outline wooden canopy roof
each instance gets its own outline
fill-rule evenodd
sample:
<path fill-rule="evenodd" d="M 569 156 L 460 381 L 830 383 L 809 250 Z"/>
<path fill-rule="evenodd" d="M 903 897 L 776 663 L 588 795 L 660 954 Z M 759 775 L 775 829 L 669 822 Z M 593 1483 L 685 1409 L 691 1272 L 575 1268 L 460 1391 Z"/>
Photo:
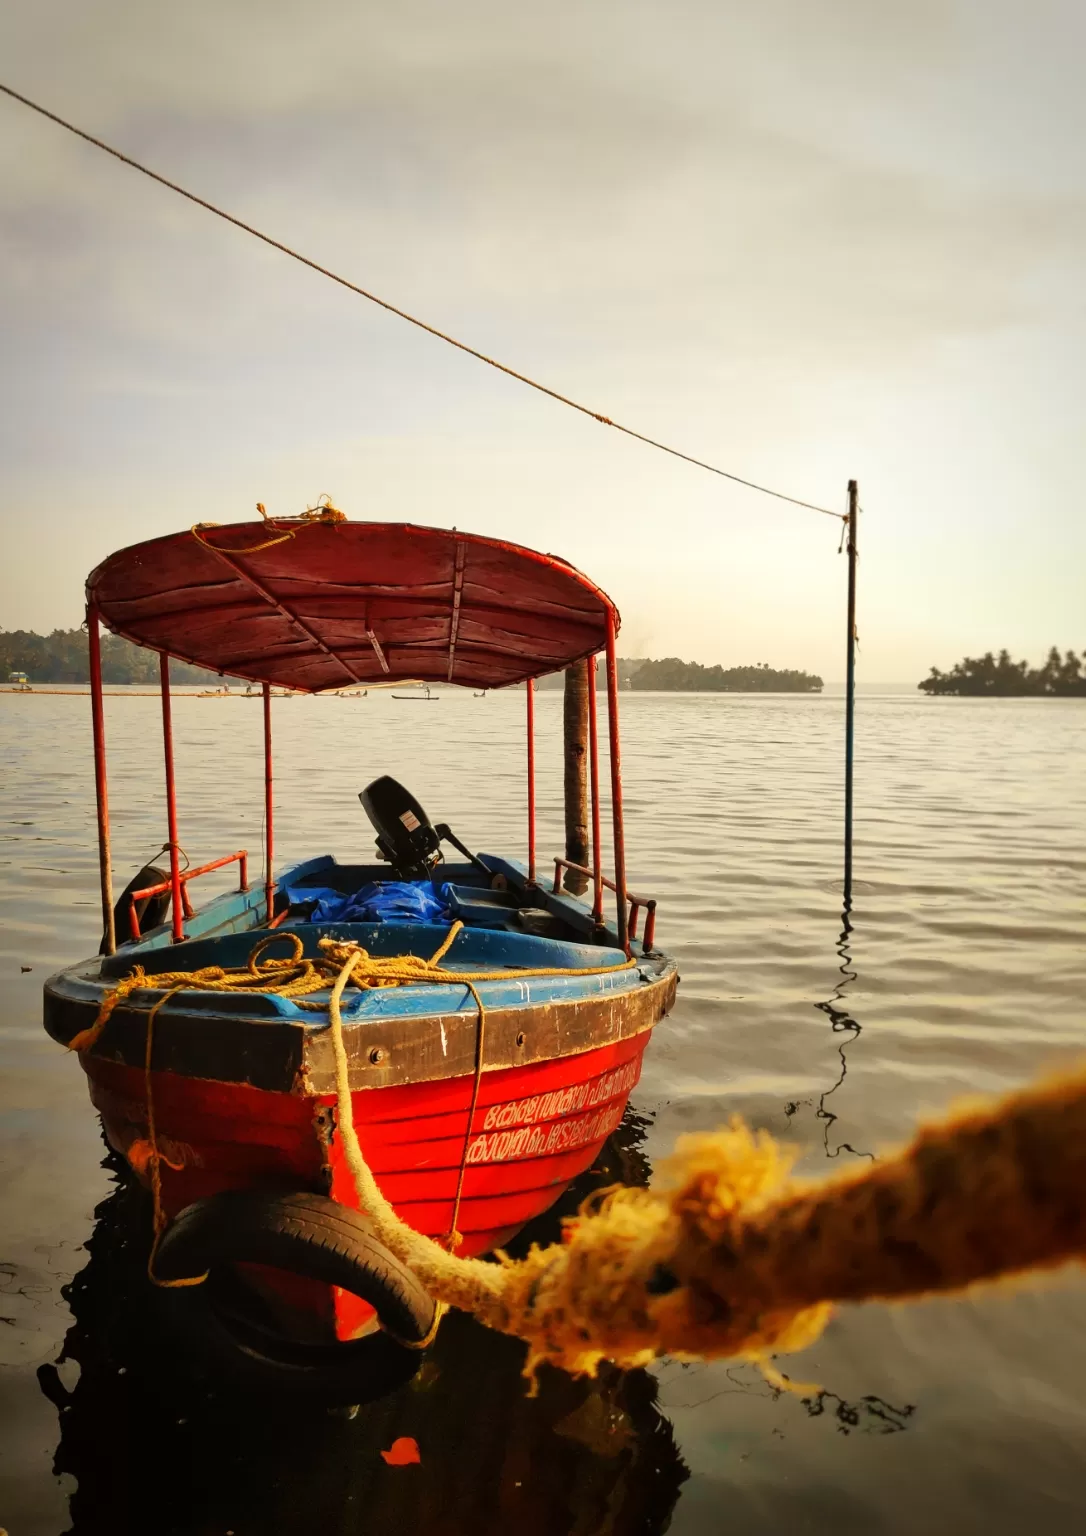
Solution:
<path fill-rule="evenodd" d="M 451 530 L 404 524 L 349 522 L 338 514 L 233 525 L 204 525 L 126 548 L 110 556 L 88 577 L 87 594 L 108 629 L 139 644 L 223 673 L 308 692 L 412 679 L 495 689 L 558 670 L 605 647 L 611 601 L 587 578 L 562 560 L 506 542 Z"/>

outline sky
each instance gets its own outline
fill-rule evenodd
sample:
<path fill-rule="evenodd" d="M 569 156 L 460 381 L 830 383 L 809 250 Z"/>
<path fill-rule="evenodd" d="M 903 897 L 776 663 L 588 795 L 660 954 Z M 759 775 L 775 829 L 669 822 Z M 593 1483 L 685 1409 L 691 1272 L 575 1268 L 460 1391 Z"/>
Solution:
<path fill-rule="evenodd" d="M 1086 12 L 1079 0 L 558 0 L 531 6 L 508 0 L 188 0 L 184 7 L 123 0 L 38 0 L 0 10 L 0 80 L 337 271 L 604 414 L 743 476 L 842 511 L 850 477 L 860 482 L 859 676 L 900 683 L 1001 645 L 1038 661 L 1049 646 L 1086 648 L 1086 303 L 1086 95 L 1081 88 Z M 112 549 L 197 522 L 299 512 L 325 492 L 350 516 L 453 525 L 546 549 L 578 564 L 620 604 L 622 653 L 844 673 L 845 566 L 837 521 L 761 496 L 625 439 L 443 345 L 161 189 L 8 99 L 0 99 L 0 627 L 44 629 L 80 623 L 86 573 Z"/>

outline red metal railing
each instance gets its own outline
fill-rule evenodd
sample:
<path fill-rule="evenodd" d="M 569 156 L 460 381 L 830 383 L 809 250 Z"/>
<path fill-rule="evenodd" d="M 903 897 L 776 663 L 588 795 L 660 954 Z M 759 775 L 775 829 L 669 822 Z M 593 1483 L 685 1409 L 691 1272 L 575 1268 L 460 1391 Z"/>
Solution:
<path fill-rule="evenodd" d="M 630 913 L 628 923 L 628 936 L 631 940 L 637 937 L 638 912 L 643 908 L 646 913 L 643 947 L 647 952 L 653 948 L 657 900 L 626 891 L 626 898 L 630 905 Z M 592 869 L 561 857 L 554 857 L 555 872 L 552 890 L 555 895 L 561 893 L 561 873 L 564 868 L 592 878 L 594 873 Z M 597 870 L 596 874 L 601 884 L 618 895 L 618 888 L 615 882 Z"/>
<path fill-rule="evenodd" d="M 184 915 L 190 918 L 194 913 L 188 899 L 187 884 L 190 880 L 235 862 L 239 863 L 239 891 L 248 892 L 247 850 L 239 850 L 207 864 L 180 872 L 179 876 Z M 130 900 L 129 925 L 132 939 L 138 940 L 142 937 L 136 907 L 138 902 L 174 890 L 173 878 L 132 893 Z"/>

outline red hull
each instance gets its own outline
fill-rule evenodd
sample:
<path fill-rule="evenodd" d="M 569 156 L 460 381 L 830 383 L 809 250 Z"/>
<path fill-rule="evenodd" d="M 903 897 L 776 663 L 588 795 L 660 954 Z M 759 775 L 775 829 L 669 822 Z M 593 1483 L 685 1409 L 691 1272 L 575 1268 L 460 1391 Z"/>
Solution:
<path fill-rule="evenodd" d="M 545 1211 L 592 1162 L 619 1122 L 638 1078 L 649 1030 L 617 1043 L 532 1065 L 485 1073 L 470 1134 L 458 1227 L 463 1257 L 484 1253 L 507 1242 L 522 1227 Z M 231 1188 L 286 1187 L 326 1192 L 346 1206 L 358 1204 L 337 1134 L 328 1135 L 335 1098 L 271 1092 L 241 1085 L 154 1072 L 152 1081 L 165 1213 L 171 1218 L 194 1200 Z M 354 1092 L 352 1105 L 362 1150 L 384 1193 L 409 1226 L 441 1240 L 449 1234 L 472 1093 L 472 1077 L 462 1077 Z M 84 1059 L 93 1101 L 102 1114 L 109 1140 L 146 1178 L 147 1122 L 144 1073 L 92 1055 Z M 354 1296 L 265 1271 L 261 1290 L 273 1289 L 280 1303 L 334 1327 L 339 1338 L 353 1337 L 373 1319 L 370 1308 Z"/>

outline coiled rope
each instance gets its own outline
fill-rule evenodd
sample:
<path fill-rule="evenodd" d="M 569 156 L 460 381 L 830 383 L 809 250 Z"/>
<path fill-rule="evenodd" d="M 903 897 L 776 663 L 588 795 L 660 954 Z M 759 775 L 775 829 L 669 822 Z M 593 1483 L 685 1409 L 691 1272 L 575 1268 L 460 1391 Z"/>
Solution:
<path fill-rule="evenodd" d="M 418 983 L 459 984 L 553 976 L 587 976 L 626 971 L 638 965 L 637 958 L 578 968 L 550 967 L 517 967 L 454 970 L 440 965 L 465 925 L 456 919 L 438 949 L 428 958 L 411 954 L 388 957 L 371 955 L 357 944 L 326 938 L 319 939 L 320 957 L 305 958 L 302 937 L 289 930 L 266 935 L 253 948 L 244 967 L 209 966 L 197 969 L 148 973 L 138 964 L 105 996 L 94 1024 L 74 1036 L 67 1048 L 80 1053 L 92 1047 L 101 1036 L 115 1007 L 137 990 L 247 991 L 282 997 L 309 1011 L 324 1012 L 332 1003 L 308 1001 L 315 993 L 333 989 L 336 1011 L 348 980 L 361 990 Z M 294 953 L 286 958 L 263 958 L 268 947 L 284 940 L 291 942 Z"/>
<path fill-rule="evenodd" d="M 1086 1258 L 1086 1069 L 988 1103 L 970 1105 L 919 1132 L 902 1151 L 820 1182 L 792 1178 L 794 1153 L 737 1119 L 715 1134 L 684 1137 L 652 1188 L 620 1188 L 589 1202 L 565 1225 L 564 1240 L 517 1261 L 462 1259 L 404 1224 L 385 1199 L 363 1157 L 354 1126 L 340 1003 L 348 983 L 373 985 L 375 963 L 389 980 L 398 965 L 411 970 L 411 980 L 469 979 L 412 956 L 377 961 L 356 946 L 325 940 L 323 961 L 264 961 L 261 968 L 313 966 L 326 987 L 329 964 L 339 965 L 328 1003 L 335 1060 L 339 1131 L 358 1197 L 381 1242 L 412 1269 L 437 1301 L 474 1313 L 483 1323 L 527 1341 L 526 1374 L 546 1361 L 575 1373 L 593 1373 L 603 1359 L 631 1368 L 661 1356 L 755 1359 L 772 1376 L 767 1356 L 813 1344 L 839 1302 L 900 1299 L 962 1290 L 984 1281 Z M 112 995 L 102 1003 L 106 1021 L 116 1002 Z"/>

